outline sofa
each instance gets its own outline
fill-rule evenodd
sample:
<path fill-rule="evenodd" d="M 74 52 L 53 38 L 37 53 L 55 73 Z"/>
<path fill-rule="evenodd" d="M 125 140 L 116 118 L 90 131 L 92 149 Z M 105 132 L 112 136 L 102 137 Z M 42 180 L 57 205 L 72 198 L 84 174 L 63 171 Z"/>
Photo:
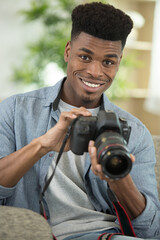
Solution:
<path fill-rule="evenodd" d="M 52 236 L 52 232 L 50 227 L 46 220 L 39 214 L 27 209 L 17 208 L 16 207 L 0 206 L 0 240 L 53 240 Z"/>
<path fill-rule="evenodd" d="M 21 240 L 33 240 L 31 239 L 38 240 L 53 240 L 52 235 L 51 229 L 49 225 L 45 219 L 40 215 L 30 210 L 24 209 L 20 209 L 13 207 L 4 206 L 0 206 L 0 240 L 14 240 L 12 239 Z M 157 162 L 155 168 L 156 175 L 158 186 L 159 198 L 160 200 L 160 136 L 153 136 L 153 141 L 154 141 L 157 160 Z"/>

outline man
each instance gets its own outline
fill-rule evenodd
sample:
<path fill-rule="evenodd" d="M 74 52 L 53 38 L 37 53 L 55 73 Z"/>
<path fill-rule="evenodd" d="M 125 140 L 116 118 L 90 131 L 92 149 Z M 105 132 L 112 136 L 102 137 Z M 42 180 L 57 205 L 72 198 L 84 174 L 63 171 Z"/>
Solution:
<path fill-rule="evenodd" d="M 80 5 L 72 11 L 72 27 L 71 40 L 66 44 L 64 58 L 67 63 L 67 77 L 52 87 L 10 97 L 1 103 L 0 108 L 0 186 L 0 198 L 1 204 L 26 208 L 39 212 L 39 196 L 47 180 L 55 167 L 55 160 L 67 131 L 69 124 L 80 115 L 86 116 L 97 115 L 100 109 L 112 110 L 120 117 L 126 118 L 131 130 L 128 146 L 130 153 L 135 156 L 135 162 L 131 172 L 124 178 L 117 180 L 110 179 L 104 175 L 96 157 L 96 149 L 92 140 L 89 144 L 89 152 L 79 157 L 70 151 L 70 142 L 68 141 L 53 178 L 45 194 L 45 207 L 48 214 L 48 220 L 52 228 L 53 233 L 60 239 L 95 239 L 104 232 L 118 232 L 118 226 L 114 209 L 107 193 L 107 182 L 131 219 L 136 234 L 140 237 L 160 236 L 160 209 L 154 170 L 155 159 L 154 148 L 150 133 L 140 121 L 128 113 L 111 103 L 103 93 L 110 87 L 119 68 L 126 39 L 132 28 L 133 24 L 131 19 L 121 11 L 110 5 L 99 3 L 90 4 Z"/>

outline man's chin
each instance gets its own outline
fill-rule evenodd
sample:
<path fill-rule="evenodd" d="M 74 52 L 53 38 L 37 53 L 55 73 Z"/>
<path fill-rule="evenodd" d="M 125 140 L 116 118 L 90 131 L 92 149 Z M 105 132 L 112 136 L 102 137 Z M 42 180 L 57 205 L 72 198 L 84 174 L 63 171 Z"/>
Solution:
<path fill-rule="evenodd" d="M 82 103 L 86 104 L 90 104 L 93 103 L 93 99 L 89 96 L 81 96 Z"/>
<path fill-rule="evenodd" d="M 97 105 L 96 101 L 95 100 L 95 99 L 88 97 L 83 97 L 82 99 L 82 103 L 84 107 L 89 108 L 95 108 Z"/>

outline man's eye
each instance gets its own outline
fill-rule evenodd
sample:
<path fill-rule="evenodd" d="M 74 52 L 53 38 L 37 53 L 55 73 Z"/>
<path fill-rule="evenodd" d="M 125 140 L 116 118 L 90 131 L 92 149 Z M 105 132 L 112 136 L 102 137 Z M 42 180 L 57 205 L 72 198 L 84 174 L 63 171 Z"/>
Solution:
<path fill-rule="evenodd" d="M 88 61 L 90 58 L 88 56 L 82 55 L 79 57 L 83 60 Z"/>
<path fill-rule="evenodd" d="M 113 65 L 115 63 L 113 61 L 109 60 L 105 60 L 104 63 L 106 65 Z"/>

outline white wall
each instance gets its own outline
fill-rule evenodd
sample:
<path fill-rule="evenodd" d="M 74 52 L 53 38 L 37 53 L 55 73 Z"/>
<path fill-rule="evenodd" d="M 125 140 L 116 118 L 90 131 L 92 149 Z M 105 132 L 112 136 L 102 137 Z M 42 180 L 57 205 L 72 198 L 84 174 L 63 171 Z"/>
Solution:
<path fill-rule="evenodd" d="M 11 81 L 13 70 L 13 66 L 19 65 L 22 60 L 24 55 L 26 54 L 25 49 L 26 44 L 35 40 L 39 37 L 42 32 L 42 27 L 39 22 L 29 23 L 24 23 L 24 17 L 18 13 L 19 10 L 26 9 L 29 5 L 30 0 L 0 0 L 0 99 L 3 99 L 11 95 L 19 92 L 23 92 L 27 90 L 30 90 Z"/>

